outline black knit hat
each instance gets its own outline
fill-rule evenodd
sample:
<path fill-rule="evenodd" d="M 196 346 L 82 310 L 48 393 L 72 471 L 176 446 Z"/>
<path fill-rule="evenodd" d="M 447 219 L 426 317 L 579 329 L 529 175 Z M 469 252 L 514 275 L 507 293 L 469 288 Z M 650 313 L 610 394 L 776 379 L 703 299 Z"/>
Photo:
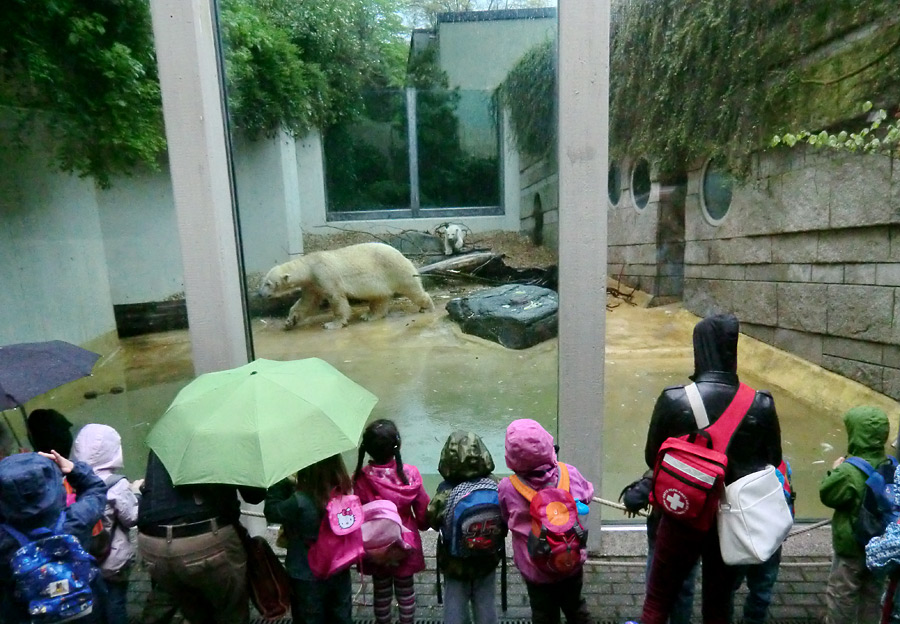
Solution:
<path fill-rule="evenodd" d="M 52 450 L 56 450 L 62 456 L 68 458 L 73 444 L 73 437 L 71 432 L 72 424 L 64 415 L 53 409 L 35 409 L 30 414 L 27 420 L 28 437 L 35 451 L 48 453 Z"/>

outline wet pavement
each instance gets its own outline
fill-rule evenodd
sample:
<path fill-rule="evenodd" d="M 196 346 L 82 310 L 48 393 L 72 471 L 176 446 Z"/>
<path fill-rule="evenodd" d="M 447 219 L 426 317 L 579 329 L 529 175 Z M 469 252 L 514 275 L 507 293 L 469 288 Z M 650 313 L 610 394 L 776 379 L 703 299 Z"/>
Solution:
<path fill-rule="evenodd" d="M 320 327 L 326 316 L 291 331 L 282 331 L 280 319 L 253 319 L 252 328 L 256 356 L 277 359 L 321 357 L 380 397 L 371 418 L 393 418 L 403 435 L 403 460 L 419 467 L 432 489 L 439 480 L 436 469 L 440 448 L 453 428 L 471 429 L 482 435 L 494 456 L 499 474 L 504 472 L 503 442 L 506 425 L 515 418 L 530 417 L 556 432 L 557 388 L 557 340 L 551 340 L 520 352 L 460 332 L 443 309 L 453 293 L 434 294 L 437 311 L 419 314 L 404 299 L 395 301 L 386 319 L 366 323 L 358 318 L 364 308 L 355 308 L 355 318 L 343 330 L 327 331 Z M 647 426 L 656 397 L 664 386 L 685 383 L 692 370 L 691 331 L 697 318 L 675 305 L 653 308 L 623 303 L 607 314 L 603 497 L 615 499 L 622 487 L 644 472 L 643 449 Z M 781 420 L 784 449 L 794 468 L 799 519 L 828 515 L 818 502 L 817 483 L 824 471 L 840 453 L 845 439 L 839 416 L 855 404 L 878 404 L 890 413 L 893 433 L 897 430 L 897 403 L 863 386 L 744 336 L 739 346 L 739 372 L 745 383 L 772 391 Z M 127 475 L 133 479 L 142 475 L 146 452 L 144 441 L 147 431 L 193 374 L 188 331 L 173 331 L 120 340 L 121 347 L 99 362 L 92 377 L 69 385 L 31 403 L 28 407 L 57 407 L 78 425 L 102 421 L 117 428 L 123 436 Z M 605 520 L 625 521 L 620 511 L 603 510 Z M 6 412 L 7 417 L 21 430 L 18 413 Z M 348 466 L 356 463 L 355 453 L 347 453 Z M 96 399 L 84 399 L 84 392 L 98 392 Z M 111 394 L 118 385 L 124 392 Z"/>

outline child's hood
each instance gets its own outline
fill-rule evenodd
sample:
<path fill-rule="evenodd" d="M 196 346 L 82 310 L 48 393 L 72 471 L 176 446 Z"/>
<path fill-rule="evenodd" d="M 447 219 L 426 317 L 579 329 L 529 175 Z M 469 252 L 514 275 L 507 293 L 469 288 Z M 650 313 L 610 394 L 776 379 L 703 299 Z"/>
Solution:
<path fill-rule="evenodd" d="M 459 482 L 489 476 L 493 471 L 495 466 L 491 454 L 480 437 L 472 432 L 457 430 L 450 434 L 441 452 L 438 470 L 442 477 L 448 481 Z"/>
<path fill-rule="evenodd" d="M 65 506 L 65 492 L 62 473 L 54 462 L 35 453 L 22 453 L 7 457 L 0 462 L 0 515 L 5 521 L 17 526 L 46 526 L 56 519 Z"/>
<path fill-rule="evenodd" d="M 859 406 L 851 409 L 843 415 L 843 420 L 848 434 L 848 454 L 866 459 L 871 456 L 878 460 L 884 458 L 884 450 L 889 434 L 889 422 L 885 413 L 877 407 L 865 406 Z"/>
<path fill-rule="evenodd" d="M 536 421 L 529 419 L 519 419 L 512 422 L 507 428 L 505 444 L 505 461 L 510 470 L 520 475 L 529 473 L 544 472 L 550 472 L 556 467 L 557 459 L 552 435 L 548 432 Z"/>
<path fill-rule="evenodd" d="M 115 429 L 109 426 L 101 424 L 88 424 L 81 429 L 74 443 L 72 452 L 73 460 L 82 461 L 88 464 L 96 472 L 104 471 L 111 472 L 123 468 L 123 460 L 121 442 L 121 437 Z"/>
<path fill-rule="evenodd" d="M 421 475 L 414 466 L 404 465 L 404 472 L 407 476 L 408 484 L 402 484 L 396 471 L 396 461 L 392 459 L 387 464 L 368 464 L 364 471 L 370 482 L 380 497 L 392 501 L 399 506 L 403 504 L 411 504 L 416 498 L 422 485 Z"/>

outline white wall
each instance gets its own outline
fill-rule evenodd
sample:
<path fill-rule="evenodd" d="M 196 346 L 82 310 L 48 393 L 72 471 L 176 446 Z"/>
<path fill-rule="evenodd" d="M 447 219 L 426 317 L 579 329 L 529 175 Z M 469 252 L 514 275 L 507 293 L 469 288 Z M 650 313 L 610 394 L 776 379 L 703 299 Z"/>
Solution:
<path fill-rule="evenodd" d="M 253 140 L 240 137 L 233 137 L 235 179 L 237 190 L 239 218 L 244 256 L 244 268 L 247 273 L 264 272 L 276 264 L 283 262 L 291 249 L 289 242 L 289 229 L 299 230 L 299 223 L 288 223 L 288 200 L 296 202 L 296 197 L 288 197 L 286 186 L 285 167 L 294 167 L 294 162 L 284 163 L 284 157 L 292 158 L 292 150 L 282 150 L 281 137 Z"/>
<path fill-rule="evenodd" d="M 113 304 L 141 303 L 165 300 L 184 291 L 182 259 L 171 183 L 167 164 L 160 171 L 138 170 L 132 175 L 114 178 L 110 189 L 98 191 L 101 227 L 103 235 Z"/>
<path fill-rule="evenodd" d="M 440 67 L 448 73 L 450 86 L 468 89 L 493 91 L 526 52 L 534 46 L 545 41 L 557 39 L 557 18 L 551 18 L 454 22 L 443 22 L 439 24 Z"/>
<path fill-rule="evenodd" d="M 4 239 L 0 249 L 0 298 L 0 344 L 58 339 L 83 344 L 115 330 L 115 325 L 96 192 L 92 180 L 58 172 L 51 157 L 41 146 L 48 144 L 42 137 L 32 135 L 30 149 L 0 149 L 0 230 Z M 0 145 L 13 145 L 5 127 L 0 127 Z"/>

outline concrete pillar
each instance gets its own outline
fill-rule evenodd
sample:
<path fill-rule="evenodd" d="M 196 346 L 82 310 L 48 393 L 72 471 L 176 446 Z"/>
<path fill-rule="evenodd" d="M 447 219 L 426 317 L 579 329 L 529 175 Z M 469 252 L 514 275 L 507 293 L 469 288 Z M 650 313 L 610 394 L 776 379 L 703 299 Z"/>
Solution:
<path fill-rule="evenodd" d="M 317 130 L 313 130 L 301 139 L 296 140 L 296 150 L 299 192 L 301 204 L 301 226 L 304 231 L 309 231 L 327 224 L 326 186 L 323 147 L 321 134 Z"/>
<path fill-rule="evenodd" d="M 568 0 L 559 6 L 559 151 L 559 438 L 562 458 L 578 467 L 600 493 L 603 451 L 602 445 L 606 283 L 606 263 L 609 64 L 609 0 Z M 600 547 L 599 506 L 592 505 L 590 549 L 596 552 Z"/>
<path fill-rule="evenodd" d="M 501 200 L 504 211 L 504 221 L 506 225 L 505 229 L 509 231 L 519 231 L 521 215 L 521 189 L 520 162 L 519 153 L 515 143 L 508 110 L 502 108 L 500 116 L 500 140 L 502 175 L 502 195 Z"/>
<path fill-rule="evenodd" d="M 300 186 L 298 168 L 298 158 L 295 138 L 281 129 L 278 136 L 280 147 L 280 158 L 284 201 L 288 233 L 288 255 L 304 254 L 302 224 L 302 214 L 300 196 Z"/>
<path fill-rule="evenodd" d="M 151 0 L 151 11 L 162 96 L 170 170 L 182 251 L 185 289 L 195 372 L 200 373 L 231 368 L 248 362 L 252 354 L 246 322 L 236 221 L 234 210 L 222 92 L 215 44 L 216 26 L 212 11 L 213 0 Z"/>

